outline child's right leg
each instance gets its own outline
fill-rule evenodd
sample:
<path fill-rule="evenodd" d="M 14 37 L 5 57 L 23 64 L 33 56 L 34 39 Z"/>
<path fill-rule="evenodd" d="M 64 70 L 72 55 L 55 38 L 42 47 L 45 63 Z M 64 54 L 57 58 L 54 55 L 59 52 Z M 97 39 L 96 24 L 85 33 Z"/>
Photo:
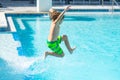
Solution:
<path fill-rule="evenodd" d="M 64 57 L 64 53 L 60 54 L 59 54 L 52 52 L 45 52 L 44 55 L 44 59 L 49 55 L 59 57 Z"/>

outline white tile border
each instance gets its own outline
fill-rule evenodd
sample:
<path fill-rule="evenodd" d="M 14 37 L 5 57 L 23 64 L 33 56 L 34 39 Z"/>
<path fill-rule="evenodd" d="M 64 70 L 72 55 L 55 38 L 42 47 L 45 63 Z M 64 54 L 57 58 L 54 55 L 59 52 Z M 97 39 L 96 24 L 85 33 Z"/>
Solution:
<path fill-rule="evenodd" d="M 10 32 L 16 32 L 16 29 L 12 19 L 12 17 L 7 17 L 8 23 L 10 28 Z"/>
<path fill-rule="evenodd" d="M 24 23 L 23 25 L 22 19 L 17 19 L 18 24 L 20 25 L 20 29 L 24 30 L 25 28 Z"/>

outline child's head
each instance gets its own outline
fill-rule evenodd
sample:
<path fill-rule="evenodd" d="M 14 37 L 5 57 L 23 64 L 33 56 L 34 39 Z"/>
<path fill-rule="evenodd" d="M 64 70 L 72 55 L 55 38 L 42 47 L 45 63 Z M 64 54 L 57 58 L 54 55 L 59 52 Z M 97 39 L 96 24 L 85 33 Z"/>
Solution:
<path fill-rule="evenodd" d="M 51 8 L 49 11 L 49 15 L 51 20 L 55 21 L 57 18 L 61 13 L 56 11 L 57 10 L 55 10 Z M 63 17 L 64 19 L 64 16 Z"/>

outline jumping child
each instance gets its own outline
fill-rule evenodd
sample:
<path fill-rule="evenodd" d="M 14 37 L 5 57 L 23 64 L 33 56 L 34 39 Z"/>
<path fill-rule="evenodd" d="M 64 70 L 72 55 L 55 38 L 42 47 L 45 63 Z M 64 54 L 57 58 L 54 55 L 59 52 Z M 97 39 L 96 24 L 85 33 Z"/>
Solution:
<path fill-rule="evenodd" d="M 52 22 L 51 23 L 50 31 L 48 37 L 47 43 L 48 47 L 54 52 L 48 52 L 48 51 L 44 53 L 44 58 L 45 58 L 49 55 L 55 56 L 58 57 L 63 57 L 64 56 L 64 52 L 63 51 L 59 45 L 61 42 L 61 41 L 65 41 L 64 42 L 69 52 L 72 54 L 74 50 L 76 47 L 72 48 L 71 47 L 69 43 L 67 35 L 59 36 L 60 28 L 60 26 L 59 26 L 62 22 L 64 18 L 64 14 L 70 7 L 71 6 L 67 6 L 63 11 L 64 12 L 59 13 L 61 12 L 56 11 L 56 10 L 51 8 L 49 11 L 49 15 Z"/>

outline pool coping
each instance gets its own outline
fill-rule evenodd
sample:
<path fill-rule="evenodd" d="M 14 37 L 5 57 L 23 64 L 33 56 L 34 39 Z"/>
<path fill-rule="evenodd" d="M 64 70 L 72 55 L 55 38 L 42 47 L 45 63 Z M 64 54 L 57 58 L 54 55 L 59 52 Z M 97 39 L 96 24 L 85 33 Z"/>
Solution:
<path fill-rule="evenodd" d="M 10 27 L 10 31 L 12 32 L 16 32 L 16 29 L 12 19 L 12 17 L 7 17 L 8 23 Z"/>

